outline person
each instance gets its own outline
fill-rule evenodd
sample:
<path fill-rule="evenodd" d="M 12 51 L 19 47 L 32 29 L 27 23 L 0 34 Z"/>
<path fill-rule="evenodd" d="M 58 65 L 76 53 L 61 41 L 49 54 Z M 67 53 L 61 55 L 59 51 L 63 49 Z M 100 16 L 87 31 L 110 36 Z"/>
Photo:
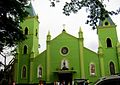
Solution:
<path fill-rule="evenodd" d="M 57 81 L 54 81 L 54 85 L 57 85 Z"/>
<path fill-rule="evenodd" d="M 61 85 L 65 85 L 65 81 L 63 80 L 61 84 Z"/>
<path fill-rule="evenodd" d="M 38 85 L 43 85 L 43 84 L 42 80 L 40 80 Z"/>
<path fill-rule="evenodd" d="M 15 85 L 15 81 L 13 81 L 12 85 Z"/>

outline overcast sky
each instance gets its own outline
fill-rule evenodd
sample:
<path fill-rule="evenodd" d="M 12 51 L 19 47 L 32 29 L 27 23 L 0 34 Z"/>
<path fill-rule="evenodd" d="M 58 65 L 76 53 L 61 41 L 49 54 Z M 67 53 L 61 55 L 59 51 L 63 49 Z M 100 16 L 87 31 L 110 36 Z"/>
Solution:
<path fill-rule="evenodd" d="M 71 13 L 71 15 L 69 16 L 67 16 L 62 13 L 64 11 L 62 10 L 64 5 L 66 1 L 68 2 L 71 0 L 60 0 L 60 3 L 58 3 L 57 2 L 56 7 L 50 7 L 50 1 L 48 0 L 34 0 L 32 1 L 36 12 L 37 15 L 38 13 L 40 23 L 39 30 L 39 42 L 41 46 L 40 51 L 41 52 L 46 49 L 46 36 L 49 30 L 50 32 L 53 40 L 53 38 L 54 38 L 62 32 L 63 28 L 63 24 L 67 25 L 66 26 L 65 31 L 66 29 L 66 32 L 76 37 L 78 37 L 78 32 L 80 27 L 82 28 L 84 35 L 84 46 L 87 47 L 92 50 L 97 52 L 98 44 L 98 37 L 96 33 L 96 30 L 92 30 L 92 28 L 87 24 L 85 24 L 85 23 L 87 19 L 86 17 L 87 17 L 86 9 L 85 8 L 81 10 L 76 14 Z M 118 0 L 110 0 L 108 1 L 110 2 L 106 2 L 107 6 L 107 9 L 110 10 L 115 10 L 119 8 L 120 6 L 120 1 Z M 117 27 L 118 34 L 120 34 L 120 19 L 120 15 L 116 15 L 118 16 L 112 16 L 113 21 L 116 23 Z M 120 39 L 120 35 L 119 36 L 119 41 Z M 107 0 L 105 0 L 107 1 L 109 0 Z"/>

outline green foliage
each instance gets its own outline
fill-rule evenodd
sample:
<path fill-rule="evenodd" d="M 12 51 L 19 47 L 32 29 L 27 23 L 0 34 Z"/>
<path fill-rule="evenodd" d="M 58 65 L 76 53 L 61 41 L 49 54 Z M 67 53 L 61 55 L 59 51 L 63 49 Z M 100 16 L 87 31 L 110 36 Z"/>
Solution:
<path fill-rule="evenodd" d="M 73 12 L 73 13 L 77 13 L 78 11 L 84 7 L 86 7 L 86 10 L 90 12 L 89 13 L 87 17 L 88 17 L 87 22 L 86 20 L 86 24 L 90 24 L 90 26 L 92 26 L 94 30 L 96 28 L 97 24 L 98 21 L 101 20 L 102 20 L 102 21 L 110 15 L 114 15 L 112 14 L 116 15 L 120 13 L 120 9 L 115 12 L 116 11 L 107 11 L 105 8 L 104 4 L 98 0 L 81 0 L 83 1 L 75 0 L 71 0 L 70 4 L 69 2 L 68 4 L 67 1 L 63 9 L 63 13 L 68 16 Z"/>
<path fill-rule="evenodd" d="M 68 4 L 67 1 L 63 9 L 63 13 L 68 16 L 73 12 L 73 13 L 77 13 L 78 11 L 84 7 L 86 7 L 86 10 L 90 12 L 89 13 L 87 17 L 88 17 L 87 22 L 86 20 L 86 24 L 91 24 L 89 25 L 93 27 L 94 30 L 96 28 L 98 20 L 99 21 L 100 20 L 104 21 L 102 20 L 106 20 L 104 19 L 106 18 L 110 15 L 114 15 L 112 14 L 116 15 L 120 13 L 120 9 L 115 12 L 116 11 L 107 11 L 105 8 L 104 4 L 98 0 L 80 0 L 82 1 L 76 0 L 71 0 L 70 4 L 69 2 Z"/>
<path fill-rule="evenodd" d="M 118 10 L 112 11 L 108 11 L 105 9 L 105 5 L 101 2 L 105 0 L 71 0 L 70 3 L 66 2 L 63 8 L 63 15 L 64 13 L 67 17 L 68 16 L 72 13 L 76 13 L 81 9 L 85 7 L 88 13 L 87 17 L 89 18 L 87 19 L 86 24 L 90 24 L 88 25 L 92 26 L 93 29 L 96 29 L 97 23 L 99 20 L 103 20 L 102 21 L 110 15 L 116 15 L 120 13 L 120 7 Z M 55 5 L 57 2 L 57 0 L 50 0 L 52 8 L 53 7 L 55 7 Z M 109 3 L 109 0 L 108 1 Z"/>
<path fill-rule="evenodd" d="M 55 7 L 56 3 L 59 3 L 61 1 L 57 0 L 50 0 L 50 7 Z"/>
<path fill-rule="evenodd" d="M 21 29 L 20 25 L 20 21 L 23 21 L 25 17 L 29 16 L 28 15 L 28 12 L 25 10 L 27 6 L 27 2 L 29 1 L 25 0 L 0 0 L 0 38 L 1 36 L 0 41 L 0 52 L 2 51 L 4 46 L 8 46 L 10 47 L 15 45 L 15 43 L 16 45 L 18 41 L 21 41 L 25 39 L 25 37 L 22 32 Z"/>

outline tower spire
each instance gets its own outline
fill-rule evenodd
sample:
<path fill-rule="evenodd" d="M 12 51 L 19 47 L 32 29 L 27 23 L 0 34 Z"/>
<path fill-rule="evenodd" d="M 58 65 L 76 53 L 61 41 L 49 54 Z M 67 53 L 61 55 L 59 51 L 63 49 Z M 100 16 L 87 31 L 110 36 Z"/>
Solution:
<path fill-rule="evenodd" d="M 80 65 L 81 69 L 80 67 L 81 73 L 80 71 L 81 75 L 81 79 L 82 77 L 84 80 L 85 77 L 85 73 L 84 62 L 83 49 L 84 46 L 83 41 L 83 33 L 81 27 L 80 28 L 78 33 L 79 35 L 79 48 L 80 52 L 79 53 L 80 61 Z"/>
<path fill-rule="evenodd" d="M 26 10 L 29 14 L 29 16 L 36 16 L 36 14 L 31 2 L 30 3 L 29 5 L 26 9 Z"/>
<path fill-rule="evenodd" d="M 83 38 L 83 34 L 81 26 L 79 29 L 79 33 L 77 34 L 79 34 L 79 38 Z"/>
<path fill-rule="evenodd" d="M 52 40 L 51 39 L 50 31 L 48 31 L 47 40 L 48 41 Z"/>

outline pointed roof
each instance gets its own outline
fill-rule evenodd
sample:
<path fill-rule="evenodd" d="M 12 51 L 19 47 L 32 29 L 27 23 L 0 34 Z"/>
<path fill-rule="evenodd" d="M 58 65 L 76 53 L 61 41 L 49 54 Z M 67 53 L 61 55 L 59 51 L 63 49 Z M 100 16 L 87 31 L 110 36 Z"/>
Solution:
<path fill-rule="evenodd" d="M 48 35 L 50 35 L 50 29 L 48 32 Z"/>
<path fill-rule="evenodd" d="M 26 7 L 26 10 L 29 14 L 29 16 L 36 16 L 36 14 L 31 2 L 30 3 L 28 7 L 27 9 Z"/>
<path fill-rule="evenodd" d="M 47 37 L 47 41 L 50 41 L 51 39 L 50 31 L 48 31 Z"/>
<path fill-rule="evenodd" d="M 83 33 L 82 30 L 81 26 L 79 29 L 79 32 Z"/>
<path fill-rule="evenodd" d="M 71 38 L 72 39 L 76 39 L 78 38 L 70 34 L 65 31 L 61 31 L 63 32 L 61 33 L 50 41 L 53 41 L 60 38 L 61 40 L 61 36 L 63 38 L 64 36 L 64 38 L 67 37 Z"/>
<path fill-rule="evenodd" d="M 115 25 L 115 24 L 109 15 L 104 21 L 100 20 L 99 25 L 99 26 L 103 26 L 103 22 L 106 21 L 108 21 L 110 25 Z"/>

